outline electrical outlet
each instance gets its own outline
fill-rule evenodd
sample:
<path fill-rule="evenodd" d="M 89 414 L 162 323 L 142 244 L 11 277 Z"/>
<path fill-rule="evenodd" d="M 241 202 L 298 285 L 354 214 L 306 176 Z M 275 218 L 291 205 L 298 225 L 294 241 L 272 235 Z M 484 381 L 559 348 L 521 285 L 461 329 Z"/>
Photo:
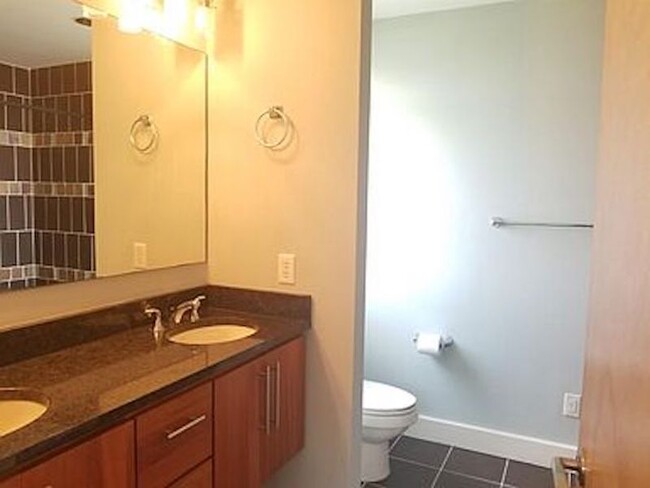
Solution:
<path fill-rule="evenodd" d="M 581 404 L 581 395 L 579 394 L 565 393 L 563 401 L 563 415 L 567 417 L 574 418 L 580 418 Z"/>
<path fill-rule="evenodd" d="M 134 268 L 139 270 L 143 270 L 147 268 L 147 244 L 143 243 L 133 242 L 133 264 Z"/>
<path fill-rule="evenodd" d="M 277 277 L 278 283 L 282 284 L 286 284 L 293 285 L 296 283 L 296 273 L 295 269 L 296 263 L 296 258 L 295 254 L 278 254 L 278 262 Z"/>

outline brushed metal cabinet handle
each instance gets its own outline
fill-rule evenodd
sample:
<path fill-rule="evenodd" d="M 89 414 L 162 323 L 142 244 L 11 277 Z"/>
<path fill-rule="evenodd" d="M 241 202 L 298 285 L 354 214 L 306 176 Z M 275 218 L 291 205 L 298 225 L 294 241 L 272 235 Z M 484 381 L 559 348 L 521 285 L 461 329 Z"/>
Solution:
<path fill-rule="evenodd" d="M 268 436 L 271 432 L 271 408 L 272 410 L 271 397 L 272 380 L 271 373 L 271 366 L 266 366 L 266 414 L 265 431 Z"/>
<path fill-rule="evenodd" d="M 264 390 L 264 395 L 265 401 L 264 399 L 265 406 L 267 402 L 268 390 L 267 385 L 268 381 L 266 380 L 267 376 L 266 371 L 258 373 L 259 380 L 262 380 L 260 389 Z M 258 427 L 260 431 L 266 431 L 266 426 L 267 420 L 266 409 L 260 412 L 260 423 Z"/>
<path fill-rule="evenodd" d="M 276 409 L 275 426 L 276 430 L 280 430 L 281 420 L 281 386 L 282 382 L 281 375 L 281 365 L 280 361 L 276 361 L 276 386 L 275 384 L 276 391 Z"/>
<path fill-rule="evenodd" d="M 175 438 L 198 425 L 203 422 L 207 419 L 207 415 L 204 414 L 196 418 L 192 419 L 187 423 L 175 430 L 166 432 L 166 436 L 167 440 L 171 440 Z"/>

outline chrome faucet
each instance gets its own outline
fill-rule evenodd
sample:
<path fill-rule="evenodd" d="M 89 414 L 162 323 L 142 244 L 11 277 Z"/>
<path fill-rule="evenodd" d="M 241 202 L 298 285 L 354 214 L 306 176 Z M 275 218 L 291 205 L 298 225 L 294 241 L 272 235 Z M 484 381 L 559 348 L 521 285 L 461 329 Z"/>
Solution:
<path fill-rule="evenodd" d="M 162 313 L 160 309 L 153 307 L 149 305 L 145 305 L 144 313 L 149 317 L 154 317 L 155 319 L 153 328 L 153 332 L 155 336 L 159 336 L 163 333 L 165 329 L 162 323 Z"/>
<path fill-rule="evenodd" d="M 199 320 L 199 310 L 202 301 L 206 299 L 206 296 L 200 295 L 193 299 L 183 302 L 172 309 L 173 316 L 172 314 L 173 323 L 177 325 L 181 323 L 185 314 L 191 311 L 190 320 L 193 324 Z"/>

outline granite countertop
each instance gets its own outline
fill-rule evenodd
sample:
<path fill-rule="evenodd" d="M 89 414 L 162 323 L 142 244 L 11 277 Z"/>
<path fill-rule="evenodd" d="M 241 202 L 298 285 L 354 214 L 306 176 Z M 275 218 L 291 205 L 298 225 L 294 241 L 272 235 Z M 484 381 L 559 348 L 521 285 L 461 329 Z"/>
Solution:
<path fill-rule="evenodd" d="M 156 342 L 150 326 L 138 326 L 87 342 L 0 367 L 0 387 L 18 387 L 33 388 L 45 394 L 50 400 L 49 409 L 41 418 L 29 425 L 0 439 L 0 479 L 34 464 L 52 452 L 74 444 L 134 416 L 138 412 L 227 371 L 303 334 L 309 326 L 309 321 L 303 318 L 273 316 L 220 308 L 206 308 L 205 317 L 194 326 L 222 323 L 250 325 L 260 328 L 258 333 L 248 338 L 229 343 L 206 346 L 190 346 L 177 344 L 164 340 Z"/>

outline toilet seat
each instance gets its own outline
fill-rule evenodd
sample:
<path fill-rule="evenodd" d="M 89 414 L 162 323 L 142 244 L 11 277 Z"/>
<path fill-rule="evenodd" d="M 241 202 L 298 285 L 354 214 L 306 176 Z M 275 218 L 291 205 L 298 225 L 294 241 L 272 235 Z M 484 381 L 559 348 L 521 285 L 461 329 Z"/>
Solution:
<path fill-rule="evenodd" d="M 364 380 L 363 385 L 363 399 L 362 403 L 363 415 L 369 417 L 396 417 L 409 416 L 415 412 L 417 400 L 415 396 L 408 392 L 393 386 L 368 380 Z"/>

